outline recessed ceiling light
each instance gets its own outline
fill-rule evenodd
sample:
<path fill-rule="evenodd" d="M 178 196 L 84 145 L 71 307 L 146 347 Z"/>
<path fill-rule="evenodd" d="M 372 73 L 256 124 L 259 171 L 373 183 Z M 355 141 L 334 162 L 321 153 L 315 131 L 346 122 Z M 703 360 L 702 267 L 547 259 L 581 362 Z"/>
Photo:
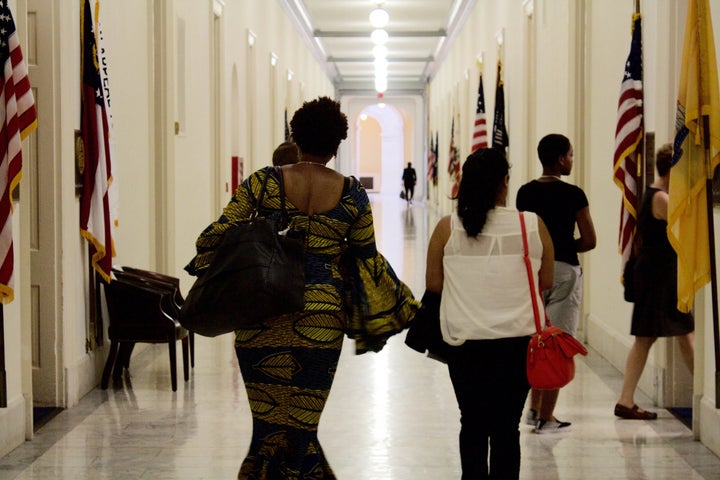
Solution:
<path fill-rule="evenodd" d="M 387 41 L 389 36 L 387 32 L 383 29 L 375 29 L 371 34 L 371 39 L 374 44 L 379 45 L 384 45 Z"/>
<path fill-rule="evenodd" d="M 388 53 L 388 50 L 386 46 L 382 45 L 376 45 L 373 49 L 372 51 L 374 58 L 378 59 L 379 58 L 386 58 Z"/>
<path fill-rule="evenodd" d="M 388 24 L 389 20 L 389 16 L 386 10 L 379 7 L 371 11 L 369 18 L 371 25 L 376 28 L 383 28 Z"/>
<path fill-rule="evenodd" d="M 375 80 L 375 88 L 378 93 L 384 93 L 387 89 L 387 80 L 386 78 L 382 78 L 376 77 Z"/>

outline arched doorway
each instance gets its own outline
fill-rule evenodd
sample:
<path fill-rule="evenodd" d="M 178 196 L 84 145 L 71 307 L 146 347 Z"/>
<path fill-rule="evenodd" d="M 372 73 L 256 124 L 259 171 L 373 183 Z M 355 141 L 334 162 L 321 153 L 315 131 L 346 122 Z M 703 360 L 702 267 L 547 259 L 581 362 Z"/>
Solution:
<path fill-rule="evenodd" d="M 382 103 L 376 103 L 366 106 L 357 117 L 356 126 L 356 133 L 355 156 L 360 176 L 373 179 L 369 191 L 389 195 L 398 193 L 400 188 L 402 172 L 405 161 L 405 122 L 403 116 L 394 106 Z"/>

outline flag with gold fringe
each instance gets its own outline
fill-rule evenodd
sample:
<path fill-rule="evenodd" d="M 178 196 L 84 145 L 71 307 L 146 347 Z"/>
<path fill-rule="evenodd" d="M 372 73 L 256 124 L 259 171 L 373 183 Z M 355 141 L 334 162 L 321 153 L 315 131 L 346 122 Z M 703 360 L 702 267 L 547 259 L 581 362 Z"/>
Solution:
<path fill-rule="evenodd" d="M 695 292 L 711 280 L 707 196 L 706 186 L 720 160 L 720 94 L 718 88 L 718 77 L 712 25 L 708 0 L 689 0 L 687 16 L 678 95 L 673 164 L 670 175 L 667 236 L 678 255 L 678 309 L 688 313 L 693 306 Z M 709 148 L 709 155 L 705 156 L 705 147 Z"/>
<path fill-rule="evenodd" d="M 101 42 L 98 1 L 84 0 L 81 9 L 82 47 L 81 57 L 82 77 L 81 100 L 81 132 L 84 144 L 85 162 L 83 173 L 83 187 L 80 204 L 80 225 L 81 235 L 88 240 L 94 269 L 107 282 L 111 281 L 112 258 L 115 254 L 113 238 L 113 229 L 117 222 L 115 186 L 112 186 L 113 174 L 110 141 L 111 127 L 109 109 L 110 105 L 105 52 Z"/>
<path fill-rule="evenodd" d="M 643 95 L 641 15 L 635 12 L 632 22 L 632 35 L 630 52 L 626 61 L 618 102 L 614 157 L 613 158 L 613 175 L 615 183 L 622 191 L 622 198 L 618 241 L 623 267 L 631 255 L 632 247 L 636 231 L 641 181 L 640 161 L 638 154 L 642 146 L 643 132 Z"/>
<path fill-rule="evenodd" d="M 0 198 L 0 268 L 0 303 L 6 304 L 12 301 L 14 296 L 14 256 L 12 226 L 12 195 L 22 176 L 22 142 L 37 126 L 37 114 L 33 95 L 27 72 L 27 66 L 23 58 L 18 34 L 7 2 L 0 2 L 0 62 L 2 69 L 0 76 L 0 177 L 0 190 L 2 194 Z"/>

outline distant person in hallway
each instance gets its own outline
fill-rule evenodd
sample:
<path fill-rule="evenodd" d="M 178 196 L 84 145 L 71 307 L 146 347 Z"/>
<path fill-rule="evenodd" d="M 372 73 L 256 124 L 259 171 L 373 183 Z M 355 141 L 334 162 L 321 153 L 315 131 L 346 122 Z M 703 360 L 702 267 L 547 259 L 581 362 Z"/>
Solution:
<path fill-rule="evenodd" d="M 637 236 L 637 257 L 635 269 L 635 299 L 630 332 L 636 338 L 628 354 L 622 391 L 614 410 L 616 416 L 624 419 L 655 420 L 658 414 L 640 408 L 635 404 L 634 395 L 651 347 L 658 337 L 677 337 L 683 359 L 692 373 L 694 368 L 694 319 L 690 313 L 682 313 L 677 308 L 677 256 L 667 237 L 668 188 L 673 150 L 671 144 L 665 144 L 656 153 L 656 168 L 658 177 L 645 191 L 638 215 Z"/>
<path fill-rule="evenodd" d="M 577 254 L 591 250 L 596 247 L 596 235 L 586 195 L 581 188 L 562 181 L 562 177 L 571 174 L 574 161 L 574 151 L 569 138 L 560 134 L 549 134 L 541 139 L 536 150 L 543 169 L 542 176 L 520 187 L 516 201 L 517 210 L 536 212 L 546 224 L 552 238 L 555 254 L 553 286 L 544 292 L 545 308 L 552 324 L 575 336 L 578 328 L 582 298 L 582 271 Z M 526 416 L 526 423 L 535 426 L 535 432 L 539 434 L 567 432 L 571 430 L 571 423 L 558 420 L 553 414 L 560 390 L 539 390 L 533 389 L 531 393 L 530 408 Z M 576 225 L 579 233 L 579 238 L 575 238 Z"/>
<path fill-rule="evenodd" d="M 449 373 L 461 414 L 461 428 L 459 440 L 463 480 L 494 479 L 512 480 L 519 478 L 521 456 L 519 423 L 530 386 L 526 374 L 527 349 L 530 336 L 536 330 L 526 271 L 520 221 L 517 210 L 506 207 L 509 177 L 509 165 L 502 151 L 494 149 L 478 149 L 467 158 L 463 166 L 457 199 L 457 212 L 440 220 L 430 239 L 427 256 L 426 289 L 441 295 L 440 323 L 444 341 L 455 346 L 448 360 Z M 528 213 L 525 217 L 532 266 L 539 274 L 540 290 L 552 286 L 554 253 L 550 235 L 542 220 L 536 214 Z"/>
<path fill-rule="evenodd" d="M 247 220 L 253 210 L 253 200 L 258 197 L 264 179 L 268 176 L 267 189 L 260 211 L 260 215 L 280 215 L 280 181 L 283 181 L 291 228 L 306 231 L 305 301 L 304 310 L 264 321 L 261 327 L 248 327 L 235 332 L 235 347 L 253 418 L 252 441 L 247 455 L 240 468 L 238 478 L 258 480 L 294 479 L 336 479 L 318 442 L 317 429 L 332 384 L 345 334 L 355 340 L 356 352 L 380 351 L 389 337 L 403 330 L 413 318 L 419 306 L 408 287 L 400 281 L 376 247 L 371 206 L 366 191 L 354 177 L 347 177 L 325 166 L 336 155 L 340 142 L 347 137 L 348 123 L 337 102 L 325 96 L 303 104 L 291 119 L 292 137 L 302 153 L 297 163 L 281 167 L 281 177 L 269 166 L 255 172 L 239 186 L 218 220 L 207 227 L 197 240 L 197 255 L 186 268 L 190 274 L 200 275 L 209 263 L 225 231 L 234 223 Z"/>
<path fill-rule="evenodd" d="M 280 144 L 273 152 L 272 163 L 275 166 L 280 166 L 293 164 L 298 162 L 300 157 L 300 152 L 296 144 L 289 141 L 287 141 Z"/>
<path fill-rule="evenodd" d="M 414 194 L 414 188 L 416 184 L 416 171 L 412 166 L 411 162 L 408 162 L 407 167 L 404 169 L 402 178 L 404 187 L 405 197 L 406 201 L 411 205 Z"/>

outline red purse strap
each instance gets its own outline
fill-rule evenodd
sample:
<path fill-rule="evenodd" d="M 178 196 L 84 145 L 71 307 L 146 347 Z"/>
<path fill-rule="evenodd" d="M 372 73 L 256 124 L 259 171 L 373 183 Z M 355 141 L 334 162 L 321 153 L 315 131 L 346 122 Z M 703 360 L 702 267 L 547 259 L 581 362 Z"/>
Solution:
<path fill-rule="evenodd" d="M 524 254 L 523 258 L 526 268 L 530 292 L 533 308 L 535 323 L 537 334 L 541 334 L 542 330 L 540 322 L 540 317 L 534 278 L 531 262 L 529 255 L 529 251 L 526 227 L 523 212 L 519 212 L 522 235 Z M 549 324 L 546 316 L 546 324 Z"/>

